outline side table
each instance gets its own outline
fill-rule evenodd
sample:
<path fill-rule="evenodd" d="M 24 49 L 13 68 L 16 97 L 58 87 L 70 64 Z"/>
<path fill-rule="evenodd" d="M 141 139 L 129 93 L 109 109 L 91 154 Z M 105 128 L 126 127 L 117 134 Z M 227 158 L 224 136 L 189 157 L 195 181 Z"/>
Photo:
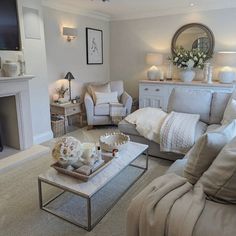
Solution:
<path fill-rule="evenodd" d="M 68 117 L 74 115 L 78 115 L 79 117 L 80 126 L 82 126 L 83 122 L 82 109 L 82 102 L 79 102 L 79 103 L 72 104 L 74 103 L 66 104 L 62 104 L 52 103 L 50 106 L 50 110 L 51 114 L 62 115 L 64 118 L 64 129 L 66 134 L 67 132 L 67 128 L 69 124 Z"/>

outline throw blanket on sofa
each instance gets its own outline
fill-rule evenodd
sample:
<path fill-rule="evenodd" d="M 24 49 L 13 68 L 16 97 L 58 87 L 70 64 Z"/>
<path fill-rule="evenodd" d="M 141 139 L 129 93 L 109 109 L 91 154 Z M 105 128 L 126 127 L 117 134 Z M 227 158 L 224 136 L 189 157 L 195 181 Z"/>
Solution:
<path fill-rule="evenodd" d="M 201 184 L 193 186 L 184 178 L 173 174 L 167 174 L 156 179 L 150 184 L 138 195 L 134 198 L 128 210 L 127 221 L 127 236 L 192 236 L 193 234 L 194 228 L 205 206 L 205 196 Z"/>
<path fill-rule="evenodd" d="M 186 154 L 194 144 L 195 142 L 195 132 L 197 123 L 200 119 L 200 115 L 196 114 L 189 114 L 183 113 L 171 112 L 167 117 L 162 125 L 160 133 L 160 150 L 162 151 L 169 152 L 173 152 L 182 154 Z"/>
<path fill-rule="evenodd" d="M 155 142 L 160 143 L 160 131 L 162 124 L 167 116 L 167 113 L 157 108 L 146 107 L 138 110 L 129 115 L 125 118 L 126 121 L 132 124 L 136 125 L 136 130 L 143 136 L 147 139 Z"/>

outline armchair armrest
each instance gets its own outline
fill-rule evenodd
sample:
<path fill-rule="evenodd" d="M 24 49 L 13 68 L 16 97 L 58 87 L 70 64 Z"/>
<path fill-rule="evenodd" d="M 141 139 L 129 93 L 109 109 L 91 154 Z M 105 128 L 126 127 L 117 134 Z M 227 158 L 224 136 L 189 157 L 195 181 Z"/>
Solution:
<path fill-rule="evenodd" d="M 86 93 L 84 98 L 84 102 L 86 110 L 87 120 L 88 125 L 93 125 L 94 109 L 94 103 L 92 97 L 87 93 Z"/>
<path fill-rule="evenodd" d="M 131 112 L 132 104 L 133 100 L 131 96 L 126 92 L 124 92 L 121 97 L 121 101 L 124 106 L 125 108 L 126 106 L 127 114 L 128 116 Z"/>

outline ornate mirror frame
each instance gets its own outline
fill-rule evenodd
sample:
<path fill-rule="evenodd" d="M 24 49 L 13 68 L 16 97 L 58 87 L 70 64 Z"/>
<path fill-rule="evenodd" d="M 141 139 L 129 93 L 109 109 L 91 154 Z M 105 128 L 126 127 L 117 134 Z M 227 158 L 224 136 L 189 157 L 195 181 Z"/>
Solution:
<path fill-rule="evenodd" d="M 209 39 L 209 49 L 207 54 L 211 57 L 214 51 L 215 44 L 215 40 L 213 32 L 206 26 L 202 24 L 198 23 L 191 23 L 183 26 L 177 30 L 172 39 L 171 46 L 171 50 L 173 55 L 175 54 L 174 51 L 175 47 L 176 49 L 176 44 L 177 40 L 181 33 L 190 28 L 194 27 L 198 27 L 203 30 L 204 30 L 207 35 L 207 36 Z"/>

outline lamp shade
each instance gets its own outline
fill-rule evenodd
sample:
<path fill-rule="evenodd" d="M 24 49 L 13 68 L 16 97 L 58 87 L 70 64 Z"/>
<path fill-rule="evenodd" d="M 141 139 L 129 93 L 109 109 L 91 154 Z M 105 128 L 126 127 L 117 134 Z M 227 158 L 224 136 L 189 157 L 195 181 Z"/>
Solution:
<path fill-rule="evenodd" d="M 65 77 L 65 79 L 70 81 L 74 79 L 75 79 L 71 72 L 68 72 Z"/>
<path fill-rule="evenodd" d="M 77 28 L 75 28 L 63 27 L 63 35 L 66 36 L 70 36 L 74 37 L 78 36 L 78 32 Z"/>
<path fill-rule="evenodd" d="M 148 53 L 146 56 L 146 63 L 149 65 L 153 66 L 154 65 L 158 65 L 156 66 L 162 65 L 163 61 L 163 55 L 159 53 Z"/>
<path fill-rule="evenodd" d="M 226 67 L 224 66 L 231 67 L 236 67 L 236 52 L 218 52 L 216 57 L 216 61 L 219 66 Z"/>

